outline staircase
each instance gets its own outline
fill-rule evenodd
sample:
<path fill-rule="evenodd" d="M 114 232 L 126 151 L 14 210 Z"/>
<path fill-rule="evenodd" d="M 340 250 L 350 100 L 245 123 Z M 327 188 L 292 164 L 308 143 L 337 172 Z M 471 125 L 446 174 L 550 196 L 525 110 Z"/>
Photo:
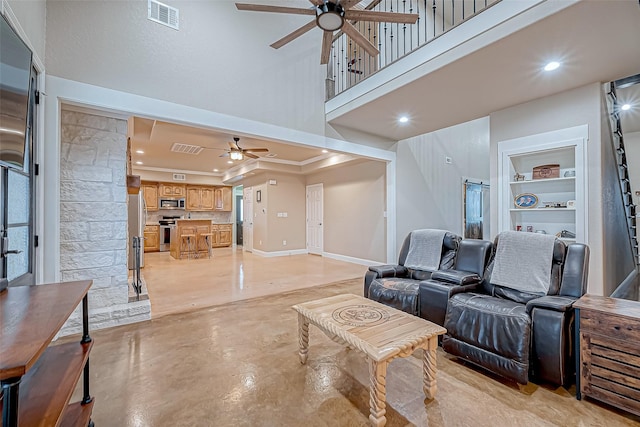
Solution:
<path fill-rule="evenodd" d="M 626 222 L 630 246 L 636 266 L 635 270 L 625 279 L 611 296 L 616 297 L 639 299 L 638 295 L 640 256 L 638 241 L 637 226 L 637 206 L 633 202 L 633 193 L 629 173 L 629 164 L 627 158 L 627 152 L 625 148 L 623 129 L 621 125 L 620 108 L 616 94 L 616 82 L 611 82 L 606 85 L 607 104 L 612 135 L 612 141 L 617 157 L 617 167 L 618 175 L 626 217 Z"/>

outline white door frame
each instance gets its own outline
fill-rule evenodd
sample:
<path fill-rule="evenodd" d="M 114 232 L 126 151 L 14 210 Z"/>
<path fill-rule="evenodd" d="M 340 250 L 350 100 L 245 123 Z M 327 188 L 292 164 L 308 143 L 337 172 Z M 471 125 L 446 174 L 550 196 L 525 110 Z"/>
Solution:
<path fill-rule="evenodd" d="M 306 247 L 308 252 L 312 254 L 322 255 L 324 250 L 323 245 L 323 191 L 323 183 L 308 185 L 306 187 Z M 315 200 L 309 197 L 312 192 L 316 193 L 319 189 L 319 199 Z M 317 203 L 320 205 L 315 205 Z"/>

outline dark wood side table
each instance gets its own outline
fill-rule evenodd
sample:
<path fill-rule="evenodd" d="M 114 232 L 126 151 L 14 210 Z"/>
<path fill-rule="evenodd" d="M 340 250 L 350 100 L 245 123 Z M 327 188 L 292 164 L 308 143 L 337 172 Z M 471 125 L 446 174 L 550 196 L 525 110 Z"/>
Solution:
<path fill-rule="evenodd" d="M 640 302 L 599 296 L 585 295 L 574 304 L 576 311 L 576 341 L 579 345 L 579 351 L 576 351 L 576 397 L 579 401 L 583 394 L 634 414 L 640 416 Z"/>

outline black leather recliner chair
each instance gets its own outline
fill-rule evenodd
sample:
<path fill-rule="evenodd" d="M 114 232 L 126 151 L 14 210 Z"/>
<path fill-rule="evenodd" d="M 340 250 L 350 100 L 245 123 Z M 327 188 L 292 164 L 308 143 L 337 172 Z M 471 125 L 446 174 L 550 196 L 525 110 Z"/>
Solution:
<path fill-rule="evenodd" d="M 495 259 L 488 265 L 484 282 L 476 287 L 454 295 L 449 299 L 444 325 L 447 330 L 442 345 L 445 351 L 505 377 L 526 385 L 530 378 L 567 386 L 573 381 L 574 367 L 573 355 L 575 350 L 573 340 L 574 316 L 573 303 L 586 292 L 588 269 L 589 249 L 587 245 L 574 243 L 567 247 L 562 241 L 556 240 L 553 247 L 550 287 L 546 295 L 533 294 L 492 284 L 490 279 Z M 527 274 L 526 265 L 522 265 L 522 273 Z M 498 235 L 495 244 L 497 249 L 500 243 Z"/>
<path fill-rule="evenodd" d="M 419 284 L 419 297 L 418 308 L 420 317 L 442 326 L 444 322 L 449 298 L 458 293 L 476 289 L 484 277 L 485 270 L 492 254 L 493 245 L 490 241 L 467 239 L 460 241 L 453 268 L 449 270 L 442 270 L 434 272 L 429 280 L 423 281 Z"/>
<path fill-rule="evenodd" d="M 383 265 L 369 267 L 364 279 L 364 296 L 390 306 L 414 315 L 418 315 L 418 299 L 419 283 L 430 278 L 433 272 L 408 268 L 404 266 L 409 250 L 412 233 L 408 234 L 402 245 L 397 265 Z M 448 270 L 454 266 L 456 254 L 460 243 L 461 237 L 446 231 L 443 241 L 439 270 Z M 371 283 L 378 279 L 385 279 L 386 284 L 392 284 L 391 289 L 380 286 L 376 287 L 376 292 L 372 295 L 370 291 Z"/>

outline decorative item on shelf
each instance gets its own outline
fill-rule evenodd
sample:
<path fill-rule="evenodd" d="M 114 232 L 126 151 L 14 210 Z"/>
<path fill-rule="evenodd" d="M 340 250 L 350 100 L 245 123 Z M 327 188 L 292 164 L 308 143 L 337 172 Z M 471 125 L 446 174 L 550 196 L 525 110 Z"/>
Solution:
<path fill-rule="evenodd" d="M 576 172 L 575 169 L 571 169 L 564 172 L 564 177 L 574 177 L 576 176 Z"/>
<path fill-rule="evenodd" d="M 542 202 L 542 206 L 545 208 L 567 208 L 567 202 L 559 202 L 553 201 L 555 202 Z"/>
<path fill-rule="evenodd" d="M 532 225 L 527 225 L 526 230 L 528 232 L 533 232 L 534 230 Z"/>
<path fill-rule="evenodd" d="M 569 208 L 575 208 L 575 202 L 577 201 L 573 200 L 568 200 L 566 203 L 566 207 Z"/>
<path fill-rule="evenodd" d="M 516 231 L 522 231 L 522 227 L 521 225 L 517 225 L 516 227 Z"/>
<path fill-rule="evenodd" d="M 535 232 L 538 234 L 547 234 L 546 230 L 536 230 Z"/>
<path fill-rule="evenodd" d="M 537 166 L 533 168 L 532 179 L 536 180 L 537 179 L 544 179 L 559 178 L 559 170 L 560 172 L 559 164 L 549 164 Z"/>
<path fill-rule="evenodd" d="M 523 193 L 517 195 L 514 199 L 514 205 L 518 208 L 535 208 L 538 203 L 538 198 L 535 194 L 531 193 Z"/>
<path fill-rule="evenodd" d="M 518 182 L 519 181 L 523 181 L 525 180 L 525 176 L 516 172 L 514 176 L 514 181 Z"/>

